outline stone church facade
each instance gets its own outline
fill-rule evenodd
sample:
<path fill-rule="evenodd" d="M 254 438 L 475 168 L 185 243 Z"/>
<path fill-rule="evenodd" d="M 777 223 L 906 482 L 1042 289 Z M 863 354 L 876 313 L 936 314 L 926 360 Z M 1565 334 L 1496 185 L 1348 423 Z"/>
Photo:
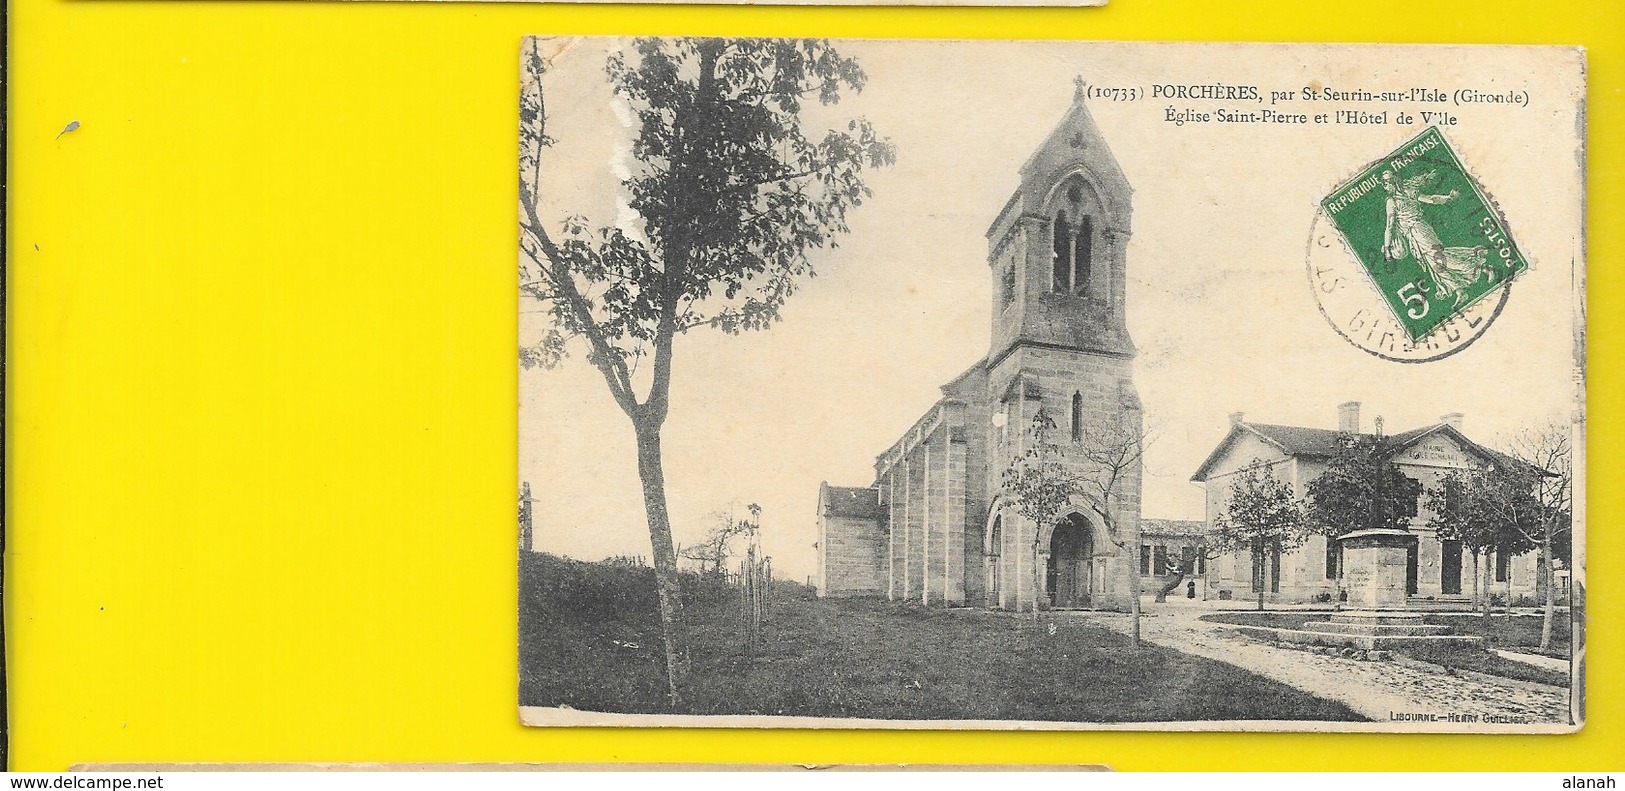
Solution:
<path fill-rule="evenodd" d="M 1063 119 L 1020 169 L 1020 186 L 996 216 L 987 233 L 993 339 L 986 355 L 941 388 L 942 397 L 875 460 L 875 480 L 865 488 L 821 486 L 818 507 L 818 593 L 825 596 L 873 595 L 928 604 L 1030 610 L 1046 607 L 1128 608 L 1138 541 L 1141 471 L 1137 462 L 1125 473 L 1112 515 L 1116 533 L 1083 508 L 1048 524 L 1034 524 L 1014 513 L 999 493 L 1001 475 L 1011 460 L 1025 451 L 1026 428 L 1041 410 L 1077 442 L 1082 425 L 1114 420 L 1141 426 L 1144 417 L 1131 373 L 1135 349 L 1127 332 L 1125 311 L 1126 249 L 1130 234 L 1132 190 L 1085 105 L 1080 89 Z"/>
<path fill-rule="evenodd" d="M 1325 471 L 1344 434 L 1358 434 L 1373 440 L 1393 464 L 1423 488 L 1407 529 L 1415 534 L 1406 561 L 1407 594 L 1413 601 L 1466 605 L 1474 589 L 1473 560 L 1458 541 L 1441 541 L 1431 526 L 1427 491 L 1437 489 L 1448 474 L 1495 464 L 1521 464 L 1468 438 L 1462 430 L 1463 416 L 1457 412 L 1441 417 L 1437 423 L 1398 433 L 1386 433 L 1378 417 L 1370 432 L 1362 431 L 1359 402 L 1340 404 L 1337 429 L 1248 422 L 1240 412 L 1232 415 L 1228 432 L 1191 478 L 1205 487 L 1207 524 L 1227 509 L 1234 476 L 1247 469 L 1268 465 L 1277 480 L 1287 483 L 1299 498 L 1308 499 L 1308 485 Z M 1208 562 L 1205 586 L 1209 598 L 1253 599 L 1262 586 L 1266 602 L 1279 604 L 1329 602 L 1338 595 L 1338 560 L 1335 543 L 1320 535 L 1311 535 L 1303 547 L 1276 557 L 1256 558 L 1246 551 L 1226 553 Z M 1490 592 L 1515 600 L 1539 596 L 1537 553 L 1489 558 Z"/>

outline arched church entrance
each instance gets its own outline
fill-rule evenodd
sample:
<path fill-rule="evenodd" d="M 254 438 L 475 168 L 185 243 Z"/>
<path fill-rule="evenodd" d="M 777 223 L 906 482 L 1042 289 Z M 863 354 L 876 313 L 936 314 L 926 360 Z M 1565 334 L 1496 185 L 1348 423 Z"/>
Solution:
<path fill-rule="evenodd" d="M 1047 589 L 1052 607 L 1091 607 L 1091 560 L 1093 553 L 1092 537 L 1088 521 L 1079 515 L 1073 514 L 1062 519 L 1052 532 L 1046 572 Z"/>

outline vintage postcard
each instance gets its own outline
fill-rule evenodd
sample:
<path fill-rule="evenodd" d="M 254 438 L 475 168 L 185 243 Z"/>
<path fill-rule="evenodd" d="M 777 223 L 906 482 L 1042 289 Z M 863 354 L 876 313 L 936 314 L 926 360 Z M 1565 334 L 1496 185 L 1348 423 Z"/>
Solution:
<path fill-rule="evenodd" d="M 529 38 L 522 44 L 519 106 L 519 710 L 525 724 L 907 728 L 1570 732 L 1584 724 L 1584 52 L 1555 47 L 621 38 Z"/>

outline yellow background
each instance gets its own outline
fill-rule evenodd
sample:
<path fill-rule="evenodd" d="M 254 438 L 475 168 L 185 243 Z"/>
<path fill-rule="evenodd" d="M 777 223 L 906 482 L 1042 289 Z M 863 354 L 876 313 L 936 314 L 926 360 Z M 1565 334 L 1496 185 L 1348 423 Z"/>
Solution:
<path fill-rule="evenodd" d="M 1620 214 L 1625 195 L 1625 3 L 1521 2 L 1114 0 L 1108 9 L 824 9 L 212 1 L 12 0 L 10 24 L 10 173 L 6 607 L 14 770 L 58 770 L 78 761 L 487 761 L 1106 762 L 1123 769 L 1620 769 L 1624 764 L 1621 572 L 1621 323 L 1609 300 L 1625 299 Z M 558 731 L 521 728 L 515 702 L 515 160 L 518 39 L 526 33 L 1490 42 L 1585 44 L 1590 50 L 1591 449 L 1591 718 L 1581 734 L 1559 737 L 1348 735 Z"/>

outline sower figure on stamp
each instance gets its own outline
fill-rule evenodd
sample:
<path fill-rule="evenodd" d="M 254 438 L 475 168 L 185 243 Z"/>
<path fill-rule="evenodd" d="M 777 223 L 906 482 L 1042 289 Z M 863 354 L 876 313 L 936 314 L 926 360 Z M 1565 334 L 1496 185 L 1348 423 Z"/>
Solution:
<path fill-rule="evenodd" d="M 1437 171 L 1430 170 L 1400 182 L 1391 170 L 1382 173 L 1382 186 L 1387 193 L 1383 256 L 1390 261 L 1402 260 L 1409 253 L 1426 270 L 1433 283 L 1432 292 L 1435 299 L 1455 298 L 1453 304 L 1458 304 L 1464 296 L 1466 287 L 1486 277 L 1492 282 L 1496 276 L 1486 263 L 1487 251 L 1486 246 L 1460 247 L 1445 247 L 1422 213 L 1421 204 L 1444 204 L 1456 198 L 1459 192 L 1453 189 L 1446 194 L 1422 194 L 1421 190 L 1437 179 Z"/>

